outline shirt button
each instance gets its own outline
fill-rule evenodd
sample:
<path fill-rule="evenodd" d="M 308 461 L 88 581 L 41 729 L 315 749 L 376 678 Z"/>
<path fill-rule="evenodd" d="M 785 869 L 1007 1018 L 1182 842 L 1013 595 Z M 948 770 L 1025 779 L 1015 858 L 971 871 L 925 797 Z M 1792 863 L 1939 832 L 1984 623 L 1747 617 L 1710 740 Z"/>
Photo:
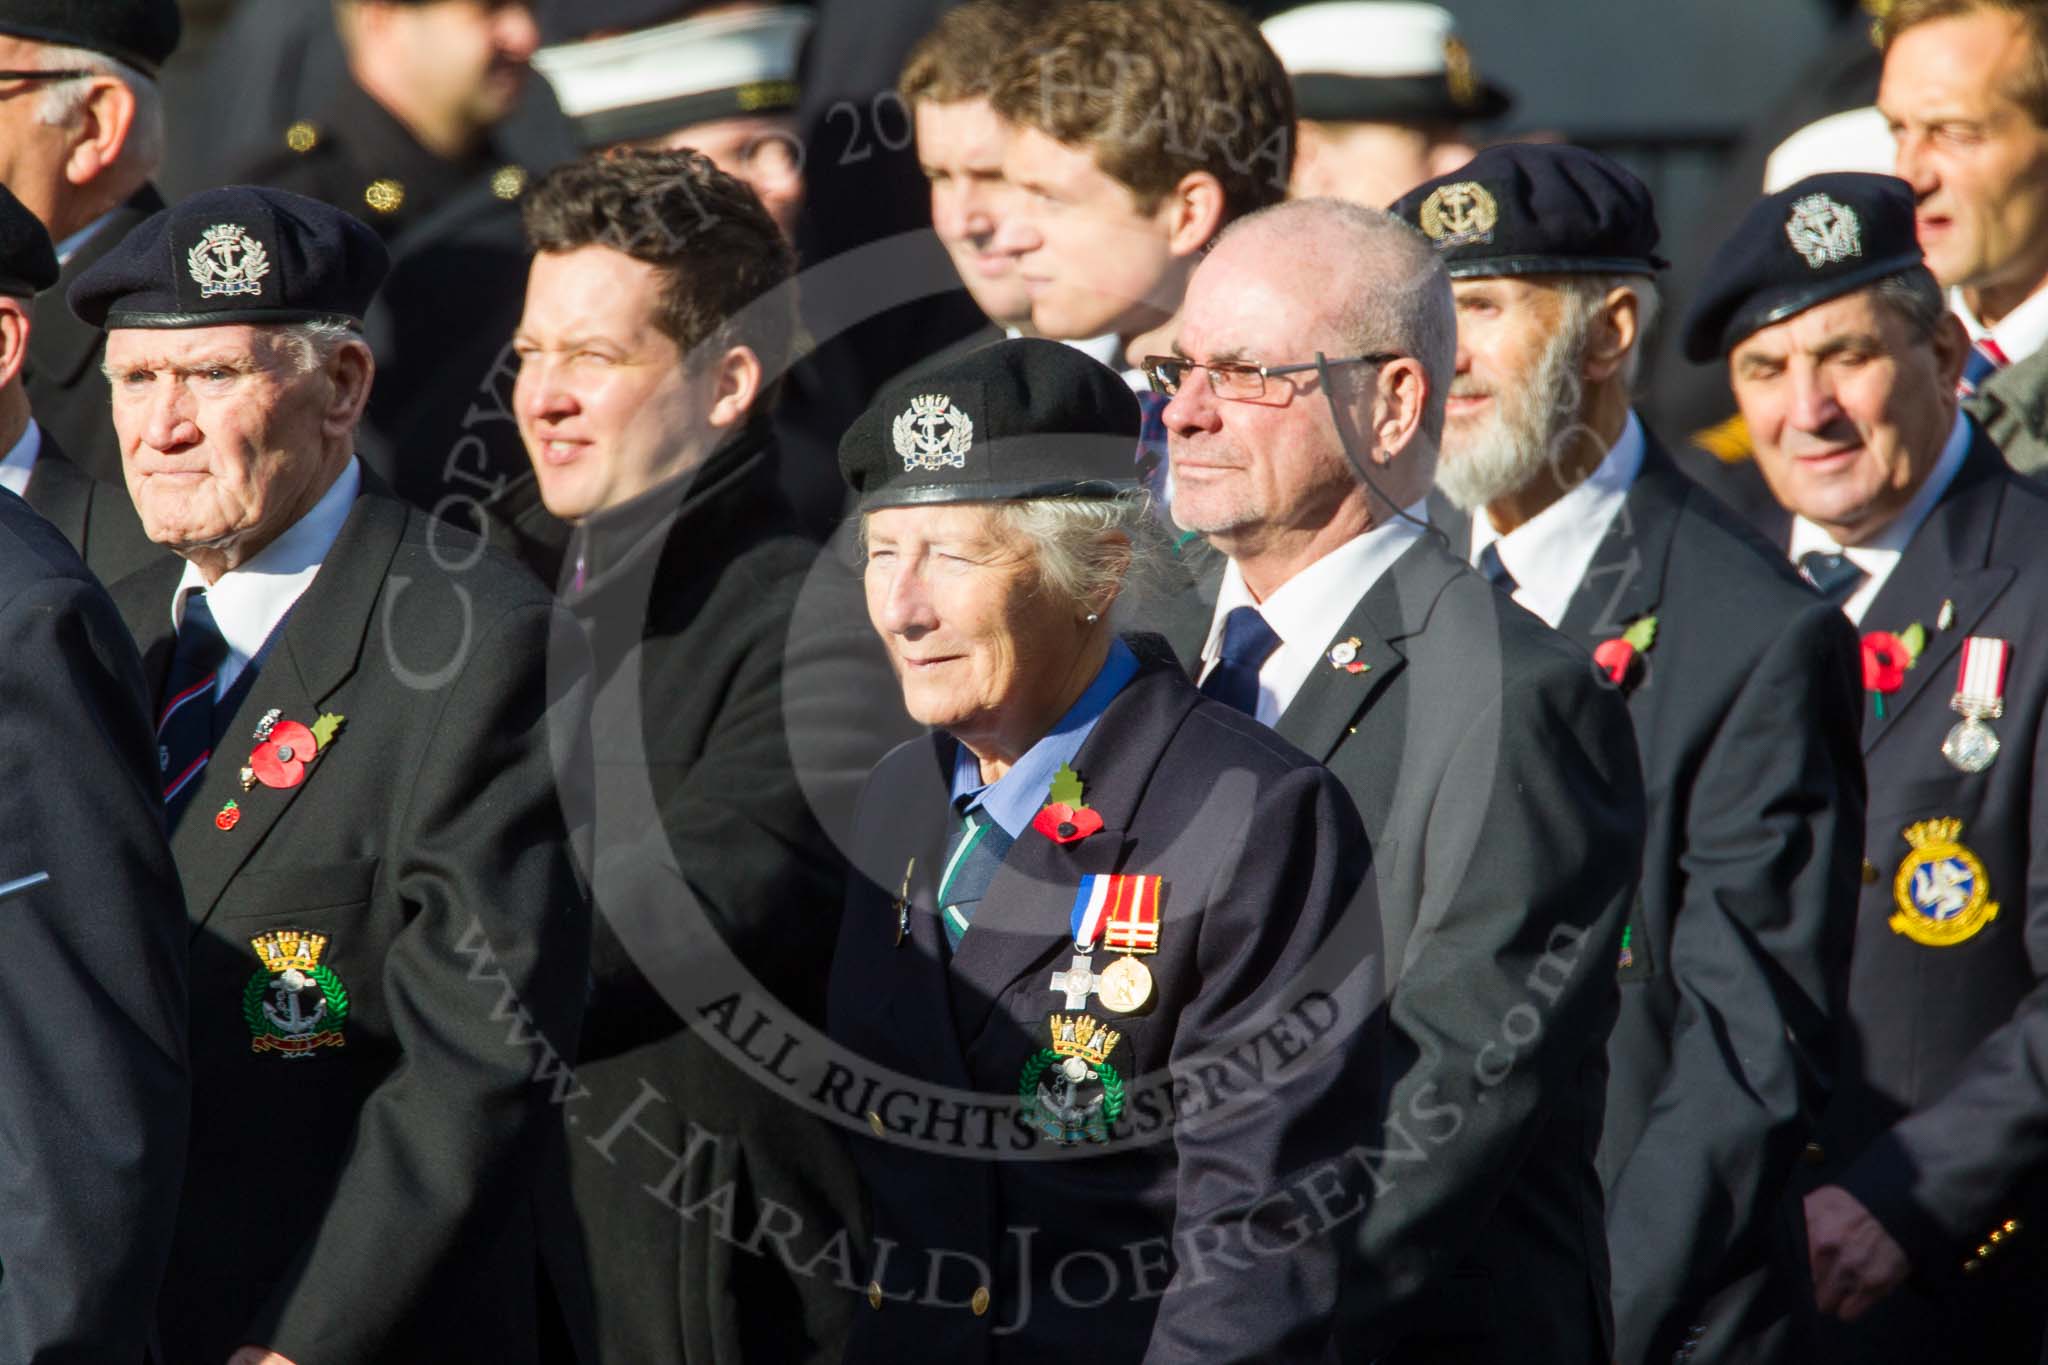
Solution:
<path fill-rule="evenodd" d="M 866 1116 L 869 1125 L 875 1136 L 881 1138 L 887 1134 L 881 1117 L 877 1111 L 869 1111 Z"/>
<path fill-rule="evenodd" d="M 986 1286 L 975 1289 L 970 1300 L 970 1308 L 974 1315 L 979 1316 L 985 1315 L 991 1303 L 991 1294 Z"/>

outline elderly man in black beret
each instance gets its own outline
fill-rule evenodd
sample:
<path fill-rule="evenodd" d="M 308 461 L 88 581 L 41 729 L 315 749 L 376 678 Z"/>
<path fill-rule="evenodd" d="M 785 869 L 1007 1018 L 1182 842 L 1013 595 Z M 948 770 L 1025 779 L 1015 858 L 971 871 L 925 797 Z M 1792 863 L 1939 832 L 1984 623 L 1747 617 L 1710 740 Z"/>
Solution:
<path fill-rule="evenodd" d="M 386 264 L 377 236 L 349 215 L 295 195 L 238 187 L 199 194 L 143 223 L 74 284 L 69 301 L 83 322 L 108 328 L 107 374 L 128 486 L 149 534 L 179 557 L 125 579 L 114 595 L 141 649 L 155 708 L 160 791 L 188 907 L 195 1123 L 172 1264 L 158 1318 L 166 1360 L 201 1362 L 526 1361 L 536 1359 L 532 1201 L 559 1138 L 557 1111 L 531 1076 L 572 1053 L 586 976 L 588 923 L 568 849 L 551 739 L 569 764 L 582 750 L 572 726 L 557 731 L 550 699 L 579 676 L 578 648 L 549 658 L 556 615 L 544 591 L 513 563 L 393 500 L 355 458 L 351 441 L 375 368 L 355 328 Z"/>
<path fill-rule="evenodd" d="M 2048 591 L 2048 494 L 2013 472 L 1956 398 L 1969 341 L 1920 256 L 1912 188 L 1887 176 L 1839 174 L 1813 176 L 1758 202 L 1715 256 L 1685 324 L 1684 345 L 1694 361 L 1724 360 L 1766 482 L 1782 507 L 1778 544 L 1862 632 L 1863 695 L 1858 708 L 1869 798 L 1839 1086 L 1806 1159 L 1805 1250 L 1821 1335 L 1807 1359 L 1883 1362 L 2034 1359 L 2043 1338 L 2043 1171 L 2048 1168 L 2048 875 L 2041 846 L 2042 742 L 2048 735 L 2048 638 L 2037 628 Z"/>
<path fill-rule="evenodd" d="M 0 1148 L 0 1360 L 138 1363 L 150 1330 L 149 1315 L 170 1251 L 185 1155 L 190 1088 L 186 1043 L 186 925 L 177 873 L 163 837 L 155 758 L 141 667 L 114 606 L 70 547 L 11 491 L 0 491 L 0 782 L 15 795 L 0 829 Z M 57 278 L 56 258 L 40 223 L 10 193 L 0 188 L 0 435 L 22 432 L 26 406 L 18 382 L 27 296 Z M 18 439 L 0 463 L 0 487 L 9 488 Z"/>
<path fill-rule="evenodd" d="M 0 178 L 40 220 L 54 243 L 62 273 L 57 286 L 32 310 L 33 330 L 25 376 L 28 396 L 52 445 L 41 455 L 47 471 L 28 494 L 108 580 L 137 565 L 132 555 L 108 558 L 85 543 L 92 522 L 126 520 L 121 499 L 92 499 L 89 480 L 119 485 L 120 465 L 98 368 L 103 337 L 68 313 L 62 296 L 73 281 L 163 203 L 150 182 L 163 158 L 166 125 L 156 75 L 179 41 L 181 24 L 175 0 L 0 0 L 0 122 Z M 129 525 L 116 532 L 132 543 Z"/>
<path fill-rule="evenodd" d="M 1863 806 L 1855 717 L 1855 635 L 1772 547 L 1684 474 L 1631 408 L 1631 384 L 1656 305 L 1657 225 L 1648 190 L 1619 164 L 1572 146 L 1509 145 L 1484 151 L 1465 168 L 1415 188 L 1394 209 L 1431 239 L 1449 270 L 1458 307 L 1458 354 L 1430 519 L 1501 589 L 1586 649 L 1627 699 L 1651 797 L 1643 871 L 1615 971 L 1623 1004 L 1608 1049 L 1610 1071 L 1600 1161 L 1611 1250 L 1618 1361 L 1664 1363 L 1689 1340 L 1708 1358 L 1786 1359 L 1793 1304 L 1768 1304 L 1767 1259 L 1788 1179 L 1817 1124 L 1831 1078 L 1836 1006 L 1853 917 Z"/>

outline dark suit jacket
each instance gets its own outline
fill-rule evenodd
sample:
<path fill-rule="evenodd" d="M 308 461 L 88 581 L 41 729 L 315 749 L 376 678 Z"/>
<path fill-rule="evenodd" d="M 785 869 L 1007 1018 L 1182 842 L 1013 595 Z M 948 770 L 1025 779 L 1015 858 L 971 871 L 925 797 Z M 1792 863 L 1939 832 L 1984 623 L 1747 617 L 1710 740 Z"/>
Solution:
<path fill-rule="evenodd" d="M 2047 1262 L 2040 1237 L 2048 1211 L 2048 1066 L 2048 823 L 2041 817 L 2048 786 L 2048 636 L 2038 626 L 2048 591 L 2048 491 L 2009 470 L 1992 442 L 1975 431 L 1966 462 L 1908 546 L 1860 624 L 1865 631 L 1924 627 L 1926 648 L 1878 717 L 1866 701 L 1861 735 L 1870 791 L 1857 936 L 1848 986 L 1848 1043 L 1837 1093 L 1824 1121 L 1812 1183 L 1840 1183 L 1872 1212 L 1912 1259 L 1915 1278 L 1854 1326 L 1827 1325 L 1821 1358 L 1864 1361 L 2031 1360 L 2040 1347 Z M 1958 942 L 1933 947 L 1902 931 L 1926 922 L 1912 907 L 1910 866 L 1924 865 L 1904 835 L 1921 821 L 1960 820 L 1956 840 L 1982 864 L 1976 915 L 1995 902 L 1999 911 Z M 2010 646 L 2003 719 L 1988 722 L 2003 742 L 1997 760 L 1981 774 L 1962 773 L 1942 756 L 1942 740 L 1960 718 L 1950 709 L 1964 641 L 1973 636 L 2003 638 Z M 1952 623 L 1938 629 L 1944 601 L 1952 605 Z"/>
<path fill-rule="evenodd" d="M 0 901 L 0 1359 L 70 1365 L 137 1365 L 170 1249 L 186 1147 L 190 1088 L 186 1040 L 186 966 L 179 882 L 161 828 L 161 793 L 141 668 L 111 601 L 60 537 L 11 493 L 0 492 L 0 788 L 11 795 L 0 829 L 0 884 L 47 872 L 47 882 Z"/>
<path fill-rule="evenodd" d="M 556 781 L 577 788 L 573 764 L 588 760 L 573 718 L 588 669 L 580 640 L 523 570 L 394 500 L 370 479 L 318 573 L 277 633 L 246 697 L 224 720 L 195 798 L 172 838 L 189 908 L 196 1122 L 173 1263 L 159 1318 L 170 1361 L 220 1361 L 242 1344 L 269 1345 L 298 1362 L 521 1361 L 533 1359 L 534 1266 L 530 1198 L 561 1138 L 544 1063 L 573 1056 L 587 973 L 589 920 L 568 848 Z M 253 941 L 286 928 L 327 935 L 324 958 L 348 996 L 340 1043 L 295 1057 L 257 1048 L 246 1013 L 270 979 Z M 261 716 L 305 722 L 332 712 L 347 720 L 296 787 L 243 789 L 237 774 Z M 179 564 L 128 578 L 115 591 L 155 688 L 162 688 L 174 645 L 169 608 Z M 240 821 L 217 820 L 232 800 Z"/>
<path fill-rule="evenodd" d="M 1333 777 L 1259 725 L 1199 695 L 1170 660 L 1154 659 L 1108 707 L 1072 763 L 1105 827 L 1066 846 L 1030 829 L 1008 851 L 958 952 L 948 959 L 934 899 L 948 837 L 948 788 L 956 744 L 938 735 L 894 751 L 871 778 L 857 836 L 863 864 L 890 868 L 886 885 L 858 881 L 850 894 L 833 965 L 829 1031 L 901 1090 L 863 1101 L 877 1137 L 859 1137 L 854 1153 L 872 1200 L 876 1247 L 848 1361 L 1268 1362 L 1322 1359 L 1339 1282 L 1332 1227 L 1359 1207 L 1357 1166 L 1340 1158 L 1366 1135 L 1359 1099 L 1374 1092 L 1380 1048 L 1378 926 L 1366 840 L 1350 803 Z M 1083 1012 L 1122 1035 L 1106 1057 L 1126 1085 L 1126 1108 L 1104 1144 L 1047 1160 L 1054 1149 L 1015 1113 L 1025 1065 L 1050 1044 L 1050 1017 L 1069 1012 L 1049 981 L 1074 955 L 1069 911 L 1084 873 L 1162 875 L 1162 926 L 1151 1003 L 1134 1014 L 1112 1014 L 1091 996 Z M 991 1118 L 935 1128 L 918 1084 L 979 1093 Z M 1307 1213 L 1290 1194 L 1313 1182 L 1327 1193 L 1323 1214 Z M 899 940 L 897 896 L 907 876 L 909 932 Z M 1314 1032 L 1326 1048 L 1302 1052 Z"/>
<path fill-rule="evenodd" d="M 1586 654 L 1492 588 L 1432 536 L 1423 537 L 1365 592 L 1329 643 L 1355 638 L 1360 672 L 1318 666 L 1278 722 L 1280 735 L 1330 766 L 1354 797 L 1374 845 L 1392 1000 L 1375 1199 L 1355 1238 L 1360 1264 L 1342 1296 L 1347 1358 L 1439 1362 L 1512 1358 L 1571 1362 L 1608 1359 L 1611 1330 L 1601 1191 L 1595 1164 L 1607 1076 L 1605 1044 L 1618 1007 L 1613 969 L 1644 840 L 1644 796 L 1633 733 L 1621 698 L 1598 682 Z M 1183 662 L 1195 668 L 1209 615 L 1190 612 L 1175 637 Z"/>
<path fill-rule="evenodd" d="M 1812 592 L 1777 549 L 1686 476 L 1652 436 L 1639 474 L 1562 618 L 1561 632 L 1589 650 L 1653 615 L 1657 636 L 1624 689 L 1645 772 L 1649 819 L 1641 883 L 1630 916 L 1620 1015 L 1609 1045 L 1610 1076 L 1600 1166 L 1606 1197 L 1619 1361 L 1665 1363 L 1702 1320 L 1701 1359 L 1726 1359 L 1736 1340 L 1790 1328 L 1792 1304 L 1759 1301 L 1788 1179 L 1816 1127 L 1832 1079 L 1840 986 L 1846 974 L 1860 864 L 1864 792 L 1856 719 L 1861 686 L 1857 639 L 1842 614 Z M 1437 495 L 1430 514 L 1460 548 L 1469 543 L 1470 520 Z M 1788 1341 L 1764 1353 L 1791 1361 Z"/>
<path fill-rule="evenodd" d="M 171 552 L 149 540 L 123 482 L 104 483 L 87 474 L 72 461 L 47 429 L 25 494 L 28 504 L 58 528 L 103 584 L 116 584 L 133 572 L 170 557 Z"/>
<path fill-rule="evenodd" d="M 121 459 L 113 424 L 107 383 L 99 368 L 104 348 L 104 332 L 73 317 L 64 296 L 78 277 L 121 242 L 129 232 L 166 204 L 154 187 L 146 187 L 116 210 L 105 225 L 90 237 L 62 269 L 57 284 L 38 295 L 31 312 L 31 328 L 24 380 L 35 419 L 80 469 L 98 481 L 122 487 Z"/>

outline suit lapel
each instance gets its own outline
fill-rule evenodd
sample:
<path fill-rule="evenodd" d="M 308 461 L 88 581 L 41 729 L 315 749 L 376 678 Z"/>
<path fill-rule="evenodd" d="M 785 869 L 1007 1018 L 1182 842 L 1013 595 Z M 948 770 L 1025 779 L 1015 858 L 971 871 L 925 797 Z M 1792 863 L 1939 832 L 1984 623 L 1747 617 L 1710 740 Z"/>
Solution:
<path fill-rule="evenodd" d="M 44 428 L 40 447 L 24 496 L 30 506 L 59 529 L 70 544 L 77 548 L 82 558 L 85 554 L 93 481 L 60 450 L 48 430 Z"/>
<path fill-rule="evenodd" d="M 366 471 L 365 496 L 359 497 L 322 566 L 287 618 L 280 637 L 240 705 L 227 719 L 218 745 L 201 778 L 201 786 L 171 842 L 182 875 L 195 933 L 211 916 L 224 890 L 298 796 L 321 779 L 321 759 L 308 769 L 300 785 L 276 790 L 260 785 L 244 792 L 240 778 L 259 718 L 274 709 L 282 718 L 312 725 L 329 697 L 353 674 L 407 516 L 404 506 L 389 499 Z M 240 822 L 223 832 L 214 821 L 229 799 L 236 801 Z M 372 717 L 353 717 L 351 724 L 374 724 Z M 345 726 L 337 746 L 346 746 Z"/>
<path fill-rule="evenodd" d="M 69 287 L 82 273 L 115 248 L 133 228 L 166 205 L 154 186 L 144 186 L 109 218 L 64 265 L 57 285 L 44 293 L 33 313 L 28 362 L 31 371 L 53 383 L 69 384 L 78 378 L 101 344 L 102 332 L 76 318 L 64 302 Z"/>
<path fill-rule="evenodd" d="M 1102 816 L 1104 829 L 1065 846 L 1029 828 L 1014 842 L 950 968 L 954 1037 L 967 1044 L 981 1034 L 994 1007 L 1020 978 L 1064 964 L 1071 949 L 1070 911 L 1082 876 L 1123 871 L 1132 844 L 1128 833 L 1138 802 L 1169 740 L 1200 698 L 1173 667 L 1162 662 L 1147 664 L 1110 705 L 1072 763 L 1084 783 L 1086 803 Z M 1044 994 L 1053 1003 L 1048 974 Z"/>
<path fill-rule="evenodd" d="M 1884 697 L 1884 717 L 1878 719 L 1873 706 L 1865 712 L 1862 735 L 1865 754 L 1897 727 L 1900 716 L 1926 692 L 1945 693 L 1937 683 L 1947 679 L 1953 693 L 1954 661 L 1967 637 L 2016 575 L 2013 567 L 1988 563 L 1991 539 L 2003 493 L 2005 470 L 2002 454 L 1980 432 L 1973 429 L 1971 447 L 1949 488 L 1911 539 L 1863 618 L 1861 630 L 1899 632 L 1918 622 L 1927 633 L 1926 645 L 1897 691 Z M 1954 619 L 1948 630 L 1935 629 L 1943 601 L 1953 604 Z"/>
<path fill-rule="evenodd" d="M 1643 461 L 1637 477 L 1603 537 L 1560 622 L 1559 631 L 1590 650 L 1599 642 L 1620 635 L 1629 624 L 1654 612 L 1660 602 L 1666 566 L 1689 485 L 1669 455 L 1646 430 Z"/>
<path fill-rule="evenodd" d="M 1464 567 L 1435 535 L 1424 534 L 1361 597 L 1324 647 L 1356 639 L 1355 656 L 1346 666 L 1325 659 L 1314 667 L 1276 724 L 1277 733 L 1319 761 L 1328 761 L 1359 716 L 1407 665 L 1398 642 L 1419 631 L 1442 590 Z"/>

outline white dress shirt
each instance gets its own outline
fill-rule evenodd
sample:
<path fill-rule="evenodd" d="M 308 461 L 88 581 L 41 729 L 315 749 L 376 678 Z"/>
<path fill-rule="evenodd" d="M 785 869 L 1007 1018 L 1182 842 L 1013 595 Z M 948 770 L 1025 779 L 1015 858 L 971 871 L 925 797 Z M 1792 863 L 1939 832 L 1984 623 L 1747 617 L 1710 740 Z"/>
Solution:
<path fill-rule="evenodd" d="M 1961 289 L 1949 290 L 1950 308 L 1962 322 L 1973 343 L 1988 336 L 2011 363 L 2022 361 L 2048 343 L 2048 287 L 2038 288 L 1993 327 L 1986 327 L 1965 303 Z"/>
<path fill-rule="evenodd" d="M 1424 531 L 1417 523 L 1426 522 L 1426 504 L 1419 502 L 1406 511 L 1415 521 L 1393 518 L 1339 546 L 1291 578 L 1264 601 L 1256 603 L 1234 560 L 1224 571 L 1210 631 L 1201 653 L 1203 678 L 1220 658 L 1224 620 L 1234 608 L 1253 604 L 1281 642 L 1260 669 L 1256 720 L 1273 727 L 1317 666 L 1329 666 L 1324 657 L 1359 600 Z"/>
<path fill-rule="evenodd" d="M 1852 622 L 1860 626 L 1864 615 L 1890 575 L 1908 543 L 1949 486 L 1964 461 L 1969 443 L 1969 425 L 1960 413 L 1933 470 L 1900 515 L 1862 545 L 1844 549 L 1820 527 L 1800 516 L 1794 516 L 1788 550 L 1795 567 L 1806 552 L 1841 553 L 1867 574 L 1865 579 L 1843 603 L 1843 610 Z M 1910 623 L 1879 623 L 1879 628 L 1897 631 Z"/>
<path fill-rule="evenodd" d="M 38 424 L 31 417 L 22 435 L 0 460 L 0 486 L 24 498 L 39 453 L 42 437 Z"/>
<path fill-rule="evenodd" d="M 1517 584 L 1513 599 L 1556 629 L 1641 469 L 1645 448 L 1644 431 L 1636 414 L 1630 409 L 1621 435 L 1592 473 L 1547 508 L 1505 536 L 1499 535 L 1483 508 L 1475 512 L 1469 558 L 1475 565 L 1487 544 L 1495 544 L 1502 563 Z"/>
<path fill-rule="evenodd" d="M 353 458 L 311 509 L 275 540 L 209 587 L 198 569 L 188 561 L 174 595 L 171 612 L 174 629 L 181 625 L 187 596 L 195 589 L 205 589 L 207 604 L 229 649 L 216 674 L 215 699 L 225 696 L 311 582 L 339 534 L 362 485 L 359 462 Z"/>

